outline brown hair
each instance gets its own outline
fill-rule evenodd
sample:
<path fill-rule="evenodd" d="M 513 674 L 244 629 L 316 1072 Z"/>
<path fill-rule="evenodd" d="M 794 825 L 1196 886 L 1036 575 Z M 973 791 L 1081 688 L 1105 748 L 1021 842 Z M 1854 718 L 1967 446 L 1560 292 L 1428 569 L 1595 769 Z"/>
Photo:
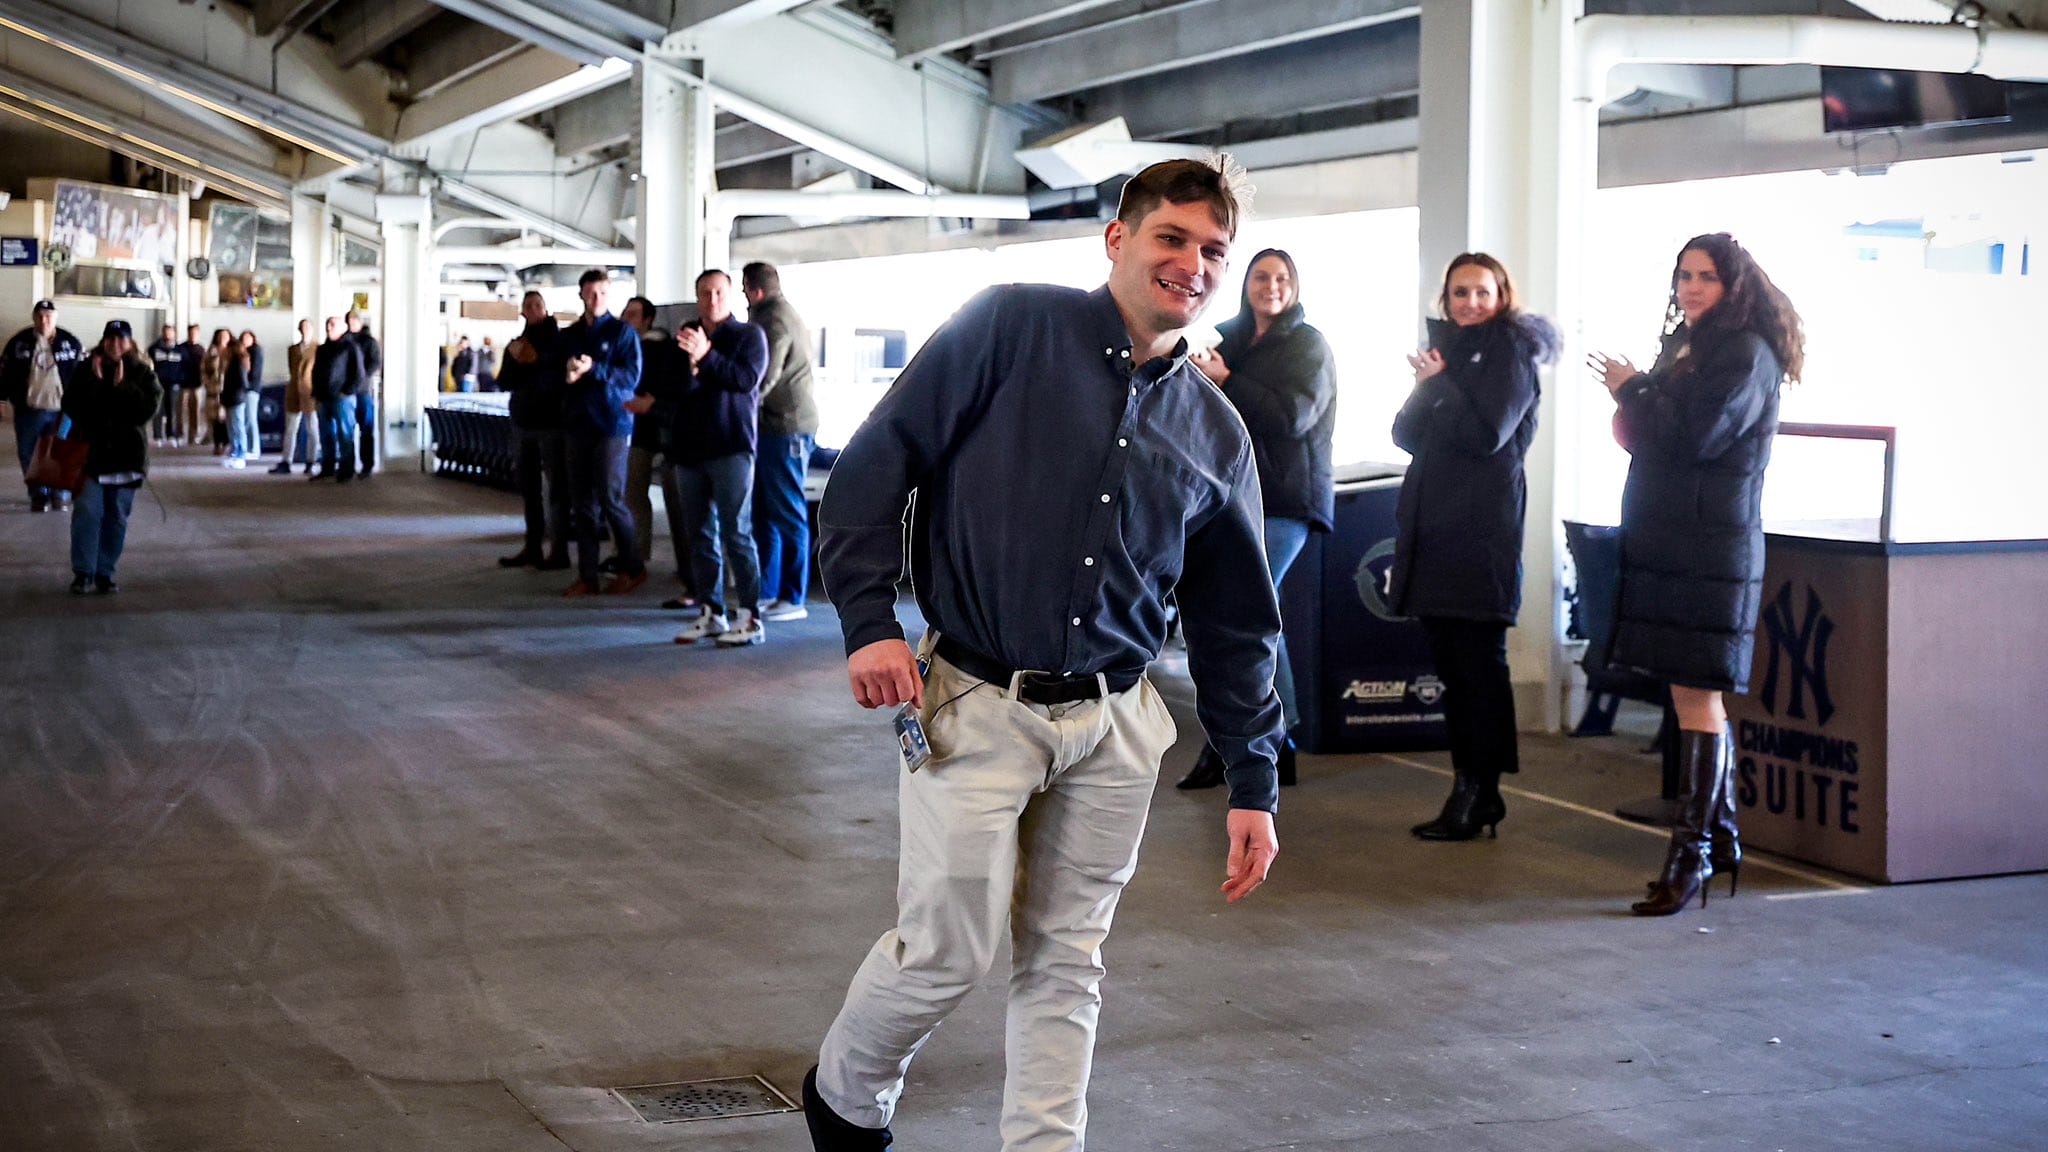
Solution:
<path fill-rule="evenodd" d="M 1267 248 L 1259 252 L 1245 265 L 1246 271 L 1240 297 L 1240 316 L 1250 316 L 1252 311 L 1249 299 L 1249 291 L 1251 276 L 1259 263 L 1269 258 L 1278 258 L 1286 267 L 1292 292 L 1292 298 L 1289 305 L 1290 309 L 1301 303 L 1301 283 L 1296 263 L 1287 251 L 1277 248 Z"/>
<path fill-rule="evenodd" d="M 1240 222 L 1241 210 L 1239 191 L 1232 171 L 1233 163 L 1227 156 L 1219 154 L 1214 160 L 1174 159 L 1150 165 L 1124 183 L 1116 217 L 1129 229 L 1137 229 L 1145 217 L 1165 203 L 1180 205 L 1199 202 L 1207 205 L 1214 220 L 1234 239 Z"/>
<path fill-rule="evenodd" d="M 1495 280 L 1499 293 L 1498 316 L 1511 317 L 1517 313 L 1518 307 L 1511 279 L 1504 265 L 1496 258 L 1484 252 L 1464 252 L 1453 258 L 1447 266 L 1437 303 L 1439 315 L 1448 319 L 1450 314 L 1449 295 L 1451 276 L 1461 267 L 1476 266 L 1488 271 Z"/>
<path fill-rule="evenodd" d="M 779 297 L 781 293 L 779 273 L 775 266 L 769 263 L 756 261 L 746 264 L 742 271 L 742 282 L 743 292 L 764 291 L 771 297 Z"/>
<path fill-rule="evenodd" d="M 1674 262 L 1666 321 L 1666 334 L 1675 331 L 1684 320 L 1676 298 L 1680 262 L 1687 251 L 1701 251 L 1710 258 L 1723 285 L 1723 298 L 1701 319 L 1700 331 L 1751 331 L 1764 340 L 1783 367 L 1786 380 L 1796 383 L 1802 376 L 1804 355 L 1803 322 L 1787 296 L 1773 283 L 1751 254 L 1726 232 L 1697 235 L 1683 246 Z"/>

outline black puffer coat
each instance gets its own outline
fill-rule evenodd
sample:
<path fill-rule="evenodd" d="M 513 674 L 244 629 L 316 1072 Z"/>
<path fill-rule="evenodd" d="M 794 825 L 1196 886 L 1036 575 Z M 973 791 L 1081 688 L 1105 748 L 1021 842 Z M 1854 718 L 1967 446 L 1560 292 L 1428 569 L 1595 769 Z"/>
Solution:
<path fill-rule="evenodd" d="M 1539 394 L 1538 365 L 1556 359 L 1557 337 L 1553 325 L 1539 316 L 1519 314 L 1456 330 L 1444 354 L 1445 370 L 1417 386 L 1395 419 L 1392 438 L 1412 456 L 1398 500 L 1396 550 L 1391 573 L 1391 608 L 1402 615 L 1513 623 L 1520 608 L 1526 494 L 1524 458 L 1537 428 Z"/>
<path fill-rule="evenodd" d="M 1254 343 L 1255 321 L 1247 310 L 1218 326 L 1224 338 L 1217 350 L 1230 371 L 1223 390 L 1245 423 L 1253 447 L 1266 516 L 1308 521 L 1314 530 L 1329 531 L 1335 522 L 1332 453 L 1336 390 L 1332 357 L 1326 339 L 1308 323 L 1298 302 L 1275 319 L 1264 338 Z"/>
<path fill-rule="evenodd" d="M 71 438 L 85 440 L 89 446 L 85 474 L 90 477 L 148 472 L 146 428 L 160 407 L 164 393 L 148 360 L 133 350 L 118 363 L 95 351 L 88 354 L 65 388 L 61 411 L 72 420 Z"/>
<path fill-rule="evenodd" d="M 508 411 L 515 428 L 528 431 L 552 431 L 561 429 L 563 396 L 565 391 L 565 366 L 558 353 L 559 323 L 551 314 L 526 327 L 506 349 L 497 378 L 500 388 L 509 393 Z"/>
<path fill-rule="evenodd" d="M 1766 560 L 1760 510 L 1763 481 L 1777 427 L 1782 365 L 1765 340 L 1752 332 L 1703 329 L 1694 336 L 1683 325 L 1666 340 L 1656 367 L 1624 384 L 1617 394 L 1616 436 L 1632 455 L 1622 509 L 1622 589 L 1609 662 L 1687 687 L 1738 692 L 1747 691 Z"/>

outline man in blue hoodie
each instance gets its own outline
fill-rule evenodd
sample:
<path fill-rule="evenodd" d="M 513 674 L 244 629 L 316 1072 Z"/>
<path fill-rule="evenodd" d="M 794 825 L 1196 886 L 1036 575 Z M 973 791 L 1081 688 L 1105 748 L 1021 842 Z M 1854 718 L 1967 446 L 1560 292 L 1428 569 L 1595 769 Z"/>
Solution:
<path fill-rule="evenodd" d="M 581 317 L 562 332 L 558 352 L 566 361 L 563 417 L 573 532 L 577 547 L 578 578 L 563 592 L 568 597 L 588 596 L 600 590 L 598 526 L 601 518 L 615 541 L 621 542 L 621 570 L 602 591 L 619 595 L 635 590 L 646 581 L 646 567 L 633 546 L 636 528 L 625 497 L 627 455 L 633 419 L 626 406 L 638 387 L 642 367 L 639 334 L 607 310 L 609 275 L 602 269 L 590 269 L 579 278 L 579 293 L 585 309 Z"/>

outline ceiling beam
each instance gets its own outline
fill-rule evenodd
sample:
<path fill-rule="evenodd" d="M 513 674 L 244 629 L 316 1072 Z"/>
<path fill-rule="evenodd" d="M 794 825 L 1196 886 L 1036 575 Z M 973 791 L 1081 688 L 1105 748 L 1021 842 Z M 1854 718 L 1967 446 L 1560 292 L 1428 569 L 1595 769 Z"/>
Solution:
<path fill-rule="evenodd" d="M 1135 138 L 1148 139 L 1212 131 L 1231 123 L 1360 104 L 1419 91 L 1419 22 L 1409 21 L 1342 34 L 1100 88 L 1081 94 L 1088 120 L 1102 120 L 1122 115 Z"/>
<path fill-rule="evenodd" d="M 55 112 L 0 89 L 0 111 L 40 125 L 51 130 L 106 149 L 110 152 L 210 185 L 229 195 L 263 206 L 282 208 L 288 206 L 289 195 L 272 193 L 259 186 L 236 179 L 225 169 L 214 168 L 201 159 L 143 144 L 138 137 Z"/>
<path fill-rule="evenodd" d="M 257 36 L 267 38 L 283 29 L 287 30 L 286 38 L 296 34 L 337 4 L 339 0 L 254 0 L 253 7 L 254 14 L 253 29 Z"/>
<path fill-rule="evenodd" d="M 421 29 L 443 10 L 431 0 L 357 0 L 341 8 L 334 18 L 335 36 L 332 52 L 337 66 L 346 70 L 368 60 Z"/>
<path fill-rule="evenodd" d="M 674 28 L 680 30 L 710 26 L 731 26 L 751 23 L 780 15 L 803 6 L 812 0 L 680 0 L 676 5 Z"/>
<path fill-rule="evenodd" d="M 138 40 L 129 35 L 39 0 L 0 0 L 0 25 L 54 45 L 110 70 L 136 76 L 179 98 L 225 114 L 303 148 L 349 164 L 384 153 L 386 142 L 368 129 L 292 99 L 258 89 L 242 79 Z"/>
<path fill-rule="evenodd" d="M 436 174 L 435 179 L 439 193 L 447 198 L 507 220 L 511 220 L 572 247 L 586 249 L 599 249 L 607 246 L 599 238 L 500 196 L 451 176 Z"/>
<path fill-rule="evenodd" d="M 409 43 L 400 46 L 406 95 L 415 101 L 427 99 L 450 86 L 507 60 L 525 49 L 527 43 L 515 36 L 481 24 L 469 23 L 437 36 L 419 38 L 417 45 Z"/>
<path fill-rule="evenodd" d="M 96 100 L 16 73 L 0 75 L 0 93 L 72 121 L 116 134 L 145 149 L 162 155 L 168 160 L 182 160 L 202 164 L 254 188 L 281 198 L 289 197 L 291 182 L 284 174 L 222 151 L 217 145 L 156 124 Z M 137 157 L 151 163 L 163 164 L 146 156 Z"/>
<path fill-rule="evenodd" d="M 897 0 L 894 10 L 894 34 L 897 53 L 905 58 L 935 55 L 1046 21 L 1061 19 L 1107 4 L 1112 0 Z"/>
<path fill-rule="evenodd" d="M 400 115 L 393 147 L 410 152 L 509 119 L 530 116 L 631 78 L 632 68 L 617 58 L 599 66 L 581 66 L 544 50 L 529 47 L 500 63 L 450 85 L 446 89 L 405 109 Z"/>
<path fill-rule="evenodd" d="M 1112 0 L 1109 4 L 1091 8 L 1073 16 L 1041 22 L 1019 31 L 977 42 L 973 50 L 973 61 L 983 63 L 1006 54 L 1110 30 L 1129 22 L 1146 19 L 1165 12 L 1214 3 L 1216 0 Z"/>
<path fill-rule="evenodd" d="M 1034 101 L 1183 67 L 1189 67 L 1394 21 L 1419 17 L 1420 7 L 1411 0 L 1220 0 L 1192 8 L 1179 8 L 1119 24 L 1111 29 L 1001 56 L 992 63 L 993 98 L 1002 104 Z"/>

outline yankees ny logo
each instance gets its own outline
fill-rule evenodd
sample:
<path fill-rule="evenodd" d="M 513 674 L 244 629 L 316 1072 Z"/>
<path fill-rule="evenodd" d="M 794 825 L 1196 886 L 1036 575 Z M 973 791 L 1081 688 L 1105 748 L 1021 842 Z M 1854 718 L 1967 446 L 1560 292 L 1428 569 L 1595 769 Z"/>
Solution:
<path fill-rule="evenodd" d="M 1806 691 L 1811 690 L 1817 722 L 1825 726 L 1835 709 L 1828 692 L 1826 665 L 1827 646 L 1835 625 L 1824 612 L 1820 598 L 1809 585 L 1804 618 L 1794 623 L 1791 586 L 1788 580 L 1764 614 L 1762 622 L 1771 646 L 1761 697 L 1767 710 L 1778 715 L 1778 689 L 1781 667 L 1789 670 L 1789 700 L 1784 712 L 1788 717 L 1806 720 Z"/>

